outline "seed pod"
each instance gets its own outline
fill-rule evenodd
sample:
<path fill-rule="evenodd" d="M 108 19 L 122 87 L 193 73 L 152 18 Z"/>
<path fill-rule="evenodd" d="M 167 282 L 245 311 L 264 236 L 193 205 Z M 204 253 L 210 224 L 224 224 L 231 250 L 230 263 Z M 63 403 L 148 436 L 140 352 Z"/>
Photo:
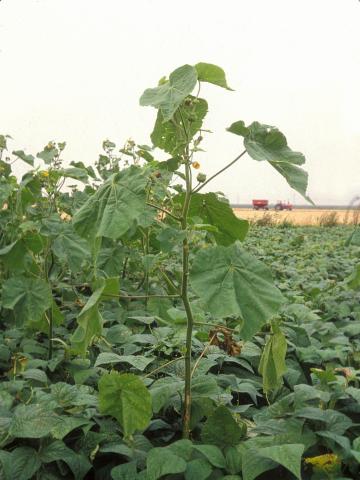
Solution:
<path fill-rule="evenodd" d="M 199 183 L 204 183 L 206 180 L 206 174 L 202 173 L 199 173 L 196 178 Z"/>

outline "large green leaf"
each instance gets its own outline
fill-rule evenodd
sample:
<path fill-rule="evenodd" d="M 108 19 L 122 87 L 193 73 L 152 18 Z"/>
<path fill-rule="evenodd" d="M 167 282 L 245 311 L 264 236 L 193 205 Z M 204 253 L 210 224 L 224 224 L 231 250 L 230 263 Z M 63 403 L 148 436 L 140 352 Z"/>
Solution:
<path fill-rule="evenodd" d="M 30 278 L 23 276 L 14 276 L 3 282 L 2 293 L 2 303 L 3 307 L 14 310 L 17 318 L 21 323 L 26 322 L 36 322 L 40 321 L 44 313 L 52 305 L 52 297 L 49 285 L 44 281 L 38 278 Z"/>
<path fill-rule="evenodd" d="M 198 76 L 198 80 L 201 81 L 211 83 L 218 86 L 222 87 L 228 90 L 233 90 L 228 85 L 226 79 L 225 73 L 223 69 L 216 65 L 207 63 L 201 62 L 195 65 Z"/>
<path fill-rule="evenodd" d="M 246 427 L 244 423 L 240 424 L 236 422 L 228 408 L 222 405 L 216 409 L 212 415 L 210 415 L 203 427 L 201 437 L 202 441 L 205 443 L 217 445 L 223 448 L 226 446 L 236 446 L 246 434 Z"/>
<path fill-rule="evenodd" d="M 171 119 L 181 103 L 193 90 L 197 82 L 197 73 L 195 68 L 189 65 L 185 65 L 170 73 L 169 80 L 162 83 L 157 87 L 145 90 L 140 99 L 140 105 L 145 106 L 150 105 L 160 110 L 163 117 L 163 121 L 167 121 Z"/>
<path fill-rule="evenodd" d="M 238 315 L 243 319 L 242 335 L 245 339 L 249 339 L 258 331 L 264 323 L 277 313 L 284 299 L 279 290 L 274 286 L 270 271 L 264 264 L 242 249 L 240 243 L 236 243 L 228 247 L 219 246 L 202 249 L 196 253 L 190 275 L 191 284 L 195 292 L 204 302 L 207 308 L 213 315 L 223 317 L 231 315 Z"/>
<path fill-rule="evenodd" d="M 182 153 L 185 147 L 201 127 L 203 120 L 207 113 L 208 109 L 208 103 L 203 99 L 191 97 L 186 101 L 181 104 L 181 117 L 179 112 L 175 114 L 175 120 L 164 121 L 163 115 L 160 109 L 158 112 L 157 117 L 153 132 L 151 134 L 151 139 L 154 146 L 160 148 L 170 154 L 175 155 Z"/>
<path fill-rule="evenodd" d="M 1 249 L 0 250 L 0 259 L 8 269 L 10 269 L 13 273 L 16 271 L 21 272 L 25 271 L 26 261 L 29 257 L 27 251 L 26 245 L 23 239 L 19 239 Z"/>
<path fill-rule="evenodd" d="M 200 217 L 205 224 L 209 224 L 214 226 L 218 229 L 213 234 L 218 244 L 227 246 L 233 243 L 237 240 L 244 240 L 248 231 L 249 225 L 248 221 L 237 218 L 226 199 L 221 199 L 214 193 L 203 194 L 197 193 L 191 196 L 191 200 L 189 212 L 189 216 Z"/>
<path fill-rule="evenodd" d="M 111 176 L 85 203 L 75 214 L 73 219 L 73 223 L 76 230 L 81 236 L 90 238 L 97 237 L 106 237 L 116 239 L 125 234 L 133 225 L 136 220 L 140 217 L 144 210 L 146 202 L 146 196 L 145 187 L 147 183 L 147 169 L 132 166 L 124 170 Z"/>
<path fill-rule="evenodd" d="M 102 376 L 99 382 L 99 408 L 101 413 L 110 415 L 116 418 L 122 427 L 125 437 L 130 437 L 136 430 L 143 430 L 148 426 L 151 419 L 152 413 L 151 397 L 149 392 L 140 378 L 133 374 L 121 374 L 114 371 Z"/>
<path fill-rule="evenodd" d="M 79 271 L 83 262 L 89 258 L 89 246 L 86 240 L 82 238 L 74 232 L 71 225 L 65 225 L 52 244 L 52 250 L 59 260 L 67 263 L 71 271 L 75 272 Z"/>
<path fill-rule="evenodd" d="M 305 164 L 305 158 L 302 153 L 291 150 L 288 145 L 285 135 L 275 127 L 254 122 L 246 128 L 243 121 L 239 121 L 232 124 L 227 130 L 230 132 L 244 137 L 244 145 L 249 155 L 254 159 L 260 161 L 266 160 L 286 179 L 289 185 L 310 201 L 306 194 L 308 179 L 307 173 L 299 166 Z"/>
<path fill-rule="evenodd" d="M 277 388 L 281 385 L 282 377 L 286 371 L 286 364 L 285 360 L 287 348 L 286 336 L 279 330 L 273 333 L 268 339 L 261 357 L 259 367 L 259 372 L 263 378 L 263 388 L 266 393 Z"/>

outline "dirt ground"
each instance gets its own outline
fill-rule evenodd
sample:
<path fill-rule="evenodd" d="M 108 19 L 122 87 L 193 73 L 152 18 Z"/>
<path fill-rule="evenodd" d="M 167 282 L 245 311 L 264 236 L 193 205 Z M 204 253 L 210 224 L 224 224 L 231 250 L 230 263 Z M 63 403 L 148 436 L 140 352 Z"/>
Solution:
<path fill-rule="evenodd" d="M 360 209 L 346 210 L 320 209 L 295 209 L 291 211 L 285 211 L 277 212 L 273 210 L 265 211 L 260 210 L 256 211 L 250 208 L 234 208 L 234 213 L 240 218 L 247 219 L 254 222 L 261 221 L 265 223 L 277 223 L 290 222 L 296 225 L 325 225 L 333 222 L 340 224 L 355 224 L 360 222 Z"/>

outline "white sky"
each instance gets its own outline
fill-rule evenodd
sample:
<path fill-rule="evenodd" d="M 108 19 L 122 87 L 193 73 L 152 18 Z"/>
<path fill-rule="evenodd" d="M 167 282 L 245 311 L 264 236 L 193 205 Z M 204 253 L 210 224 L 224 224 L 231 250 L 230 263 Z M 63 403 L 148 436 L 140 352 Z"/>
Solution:
<path fill-rule="evenodd" d="M 37 153 L 49 140 L 68 141 L 64 159 L 93 164 L 100 152 L 102 140 L 108 138 L 121 146 L 129 136 L 139 143 L 148 143 L 156 112 L 151 107 L 139 107 L 138 100 L 144 88 L 155 86 L 159 78 L 185 63 L 194 64 L 200 61 L 218 64 L 226 71 L 229 84 L 237 91 L 231 92 L 209 85 L 201 90 L 209 103 L 209 115 L 205 125 L 214 132 L 204 143 L 207 153 L 200 155 L 201 170 L 210 175 L 236 156 L 243 146 L 237 137 L 224 131 L 232 122 L 242 119 L 249 123 L 255 120 L 276 126 L 286 134 L 290 147 L 306 154 L 309 177 L 309 194 L 317 204 L 348 204 L 352 197 L 360 193 L 360 0 L 183 0 L 179 2 L 162 0 L 1 0 L 0 5 L 0 133 L 12 135 L 11 149 L 25 149 L 27 153 Z M 210 190 L 222 190 L 233 202 L 248 203 L 254 198 L 281 199 L 304 203 L 300 196 L 293 193 L 284 180 L 267 165 L 245 157 L 213 183 Z"/>

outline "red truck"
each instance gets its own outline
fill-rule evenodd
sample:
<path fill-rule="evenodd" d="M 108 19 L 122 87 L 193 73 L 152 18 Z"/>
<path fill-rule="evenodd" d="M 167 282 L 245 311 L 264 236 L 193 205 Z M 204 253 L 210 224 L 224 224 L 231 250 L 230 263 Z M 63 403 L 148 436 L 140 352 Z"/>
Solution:
<path fill-rule="evenodd" d="M 279 202 L 275 204 L 275 210 L 280 211 L 286 210 L 291 211 L 293 209 L 293 205 L 291 203 L 287 202 L 287 203 L 280 201 Z"/>
<path fill-rule="evenodd" d="M 256 199 L 252 200 L 253 209 L 258 210 L 269 210 L 269 204 L 268 200 L 262 199 Z"/>

